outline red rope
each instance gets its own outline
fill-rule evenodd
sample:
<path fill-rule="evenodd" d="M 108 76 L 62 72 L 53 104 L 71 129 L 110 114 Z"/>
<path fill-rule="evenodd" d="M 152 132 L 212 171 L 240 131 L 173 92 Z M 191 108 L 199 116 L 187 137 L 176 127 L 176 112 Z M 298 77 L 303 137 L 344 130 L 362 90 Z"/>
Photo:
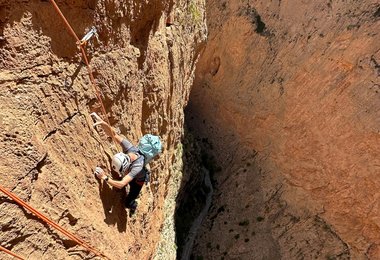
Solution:
<path fill-rule="evenodd" d="M 77 237 L 54 222 L 39 212 L 22 200 L 12 193 L 8 191 L 5 189 L 0 185 L 0 191 L 7 195 L 7 196 L 11 198 L 20 205 L 27 209 L 35 215 L 44 221 L 48 224 L 56 229 L 77 243 L 96 255 L 99 256 L 109 259 L 111 258 L 109 258 L 99 251 L 94 248 L 83 240 Z"/>
<path fill-rule="evenodd" d="M 80 48 L 85 62 L 89 73 L 89 77 L 96 94 L 98 100 L 101 105 L 101 107 L 102 111 L 106 118 L 108 124 L 111 126 L 111 125 L 107 116 L 105 108 L 101 98 L 100 90 L 99 89 L 96 85 L 95 81 L 90 64 L 89 64 L 84 47 L 81 45 L 80 44 Z"/>
<path fill-rule="evenodd" d="M 85 62 L 88 71 L 91 84 L 96 94 L 97 99 L 101 106 L 102 113 L 103 113 L 106 119 L 107 123 L 111 126 L 110 122 L 107 115 L 101 96 L 101 92 L 97 86 L 95 82 L 95 78 L 94 78 L 92 70 L 87 57 L 86 52 L 83 45 L 81 44 L 79 39 L 75 32 L 57 5 L 54 0 L 50 0 L 50 1 L 53 5 L 55 9 L 64 22 L 64 23 L 68 29 L 75 39 L 77 44 L 78 44 L 82 54 L 84 62 Z M 114 139 L 113 139 L 115 146 L 118 147 Z"/>
<path fill-rule="evenodd" d="M 5 248 L 1 246 L 0 245 L 0 250 L 5 252 L 10 255 L 16 258 L 22 260 L 26 260 L 20 256 L 19 256 L 16 254 Z"/>

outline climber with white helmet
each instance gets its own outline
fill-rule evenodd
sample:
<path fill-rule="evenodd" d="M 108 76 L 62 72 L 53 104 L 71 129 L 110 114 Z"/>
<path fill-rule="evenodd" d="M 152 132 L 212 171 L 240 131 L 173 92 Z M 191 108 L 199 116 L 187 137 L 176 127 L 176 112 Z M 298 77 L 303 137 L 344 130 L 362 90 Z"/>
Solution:
<path fill-rule="evenodd" d="M 144 166 L 144 157 L 137 147 L 133 146 L 129 141 L 118 134 L 115 131 L 111 126 L 99 117 L 95 112 L 90 115 L 96 120 L 94 126 L 101 125 L 106 134 L 112 138 L 117 143 L 121 145 L 123 151 L 114 155 L 112 159 L 112 168 L 119 176 L 122 180 L 116 180 L 107 175 L 101 167 L 96 167 L 95 174 L 98 178 L 103 180 L 113 187 L 120 189 L 124 188 L 125 186 L 129 184 L 129 191 L 125 201 L 125 207 L 130 209 L 130 213 L 133 214 L 137 206 L 136 198 L 137 198 L 147 177 L 147 171 Z"/>

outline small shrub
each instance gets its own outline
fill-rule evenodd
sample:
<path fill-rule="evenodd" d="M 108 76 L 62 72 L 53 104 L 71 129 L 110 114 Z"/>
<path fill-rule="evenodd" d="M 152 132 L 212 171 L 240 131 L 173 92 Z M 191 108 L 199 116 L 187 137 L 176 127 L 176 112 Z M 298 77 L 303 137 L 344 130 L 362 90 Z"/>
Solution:
<path fill-rule="evenodd" d="M 217 213 L 220 213 L 225 211 L 225 205 L 222 205 L 224 206 L 219 207 L 217 211 Z"/>
<path fill-rule="evenodd" d="M 347 30 L 352 30 L 357 29 L 361 26 L 356 24 L 355 24 L 351 24 L 347 26 Z"/>
<path fill-rule="evenodd" d="M 249 220 L 246 220 L 239 222 L 239 226 L 248 226 L 249 224 Z"/>
<path fill-rule="evenodd" d="M 292 222 L 295 223 L 299 222 L 300 220 L 300 218 L 295 216 L 292 216 L 291 219 Z"/>
<path fill-rule="evenodd" d="M 194 22 L 197 24 L 201 22 L 201 13 L 198 6 L 193 2 L 191 2 L 189 6 L 189 11 L 192 17 Z M 203 123 L 205 123 L 205 120 L 203 120 Z"/>
<path fill-rule="evenodd" d="M 259 222 L 260 222 L 264 220 L 264 217 L 259 216 L 255 219 Z"/>

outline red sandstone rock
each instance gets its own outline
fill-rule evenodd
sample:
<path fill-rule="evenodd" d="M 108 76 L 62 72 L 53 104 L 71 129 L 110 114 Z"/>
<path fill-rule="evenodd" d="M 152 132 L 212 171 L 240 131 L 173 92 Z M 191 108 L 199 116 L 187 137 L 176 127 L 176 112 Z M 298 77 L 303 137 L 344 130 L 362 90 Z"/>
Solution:
<path fill-rule="evenodd" d="M 199 237 L 194 256 L 203 255 L 205 259 L 214 259 L 223 256 L 227 259 L 349 259 L 380 259 L 380 204 L 379 200 L 380 180 L 379 176 L 380 128 L 379 33 L 380 29 L 378 1 L 314 2 L 288 1 L 209 1 L 207 7 L 209 40 L 197 67 L 196 78 L 189 105 L 189 114 L 193 119 L 191 124 L 201 137 L 208 137 L 214 148 L 213 153 L 223 170 L 215 175 L 219 192 L 215 197 L 214 205 Z M 227 209 L 224 213 L 216 214 L 221 205 Z M 239 226 L 238 222 L 249 220 L 248 226 Z M 254 159 L 246 157 L 254 153 Z"/>
<path fill-rule="evenodd" d="M 187 101 L 195 67 L 193 63 L 197 58 L 195 50 L 205 39 L 204 23 L 194 25 L 186 1 L 92 1 L 56 1 L 80 39 L 94 25 L 98 30 L 100 43 L 92 39 L 86 46 L 88 55 L 110 122 L 135 143 L 143 133 L 155 133 L 161 135 L 164 145 L 163 155 L 153 163 L 153 181 L 159 182 L 143 189 L 139 208 L 134 218 L 129 218 L 121 202 L 126 192 L 110 188 L 105 183 L 99 183 L 93 175 L 94 167 L 98 165 L 109 169 L 109 156 L 117 150 L 102 133 L 98 134 L 92 127 L 90 112 L 101 110 L 94 91 L 90 84 L 87 69 L 83 64 L 74 39 L 69 33 L 49 1 L 0 1 L 0 121 L 1 143 L 0 185 L 10 190 L 63 227 L 76 234 L 113 259 L 150 259 L 157 254 L 169 259 L 175 257 L 174 234 L 172 217 L 175 206 L 169 207 L 164 202 L 174 203 L 180 181 L 179 174 L 173 165 L 180 169 L 181 160 L 172 155 L 177 149 L 183 130 L 183 108 Z M 27 259 L 83 259 L 87 255 L 85 250 L 52 229 L 0 194 L 0 244 Z M 181 23 L 177 26 L 165 27 L 165 15 L 174 12 Z M 0 251 L 0 259 L 7 257 Z"/>

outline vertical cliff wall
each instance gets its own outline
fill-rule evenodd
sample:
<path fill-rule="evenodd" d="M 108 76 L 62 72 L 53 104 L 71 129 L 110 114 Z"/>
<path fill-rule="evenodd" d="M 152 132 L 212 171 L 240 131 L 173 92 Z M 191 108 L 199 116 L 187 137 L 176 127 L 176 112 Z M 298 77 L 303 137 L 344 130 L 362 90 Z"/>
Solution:
<path fill-rule="evenodd" d="M 378 1 L 217 1 L 209 0 L 207 6 L 209 40 L 197 68 L 196 77 L 188 109 L 188 122 L 203 142 L 205 149 L 215 157 L 213 177 L 216 188 L 213 205 L 194 250 L 194 256 L 202 256 L 206 259 L 331 259 L 380 259 L 379 191 L 380 187 L 379 168 L 380 138 L 379 53 L 380 7 Z"/>
<path fill-rule="evenodd" d="M 109 168 L 110 155 L 118 150 L 103 133 L 94 130 L 89 113 L 93 111 L 101 112 L 85 66 L 74 40 L 49 1 L 11 1 L 0 1 L 0 127 L 1 131 L 0 160 L 0 184 L 70 231 L 76 234 L 113 259 L 149 259 L 155 256 L 171 259 L 175 258 L 173 222 L 174 206 L 163 202 L 174 202 L 181 176 L 181 156 L 177 157 L 178 147 L 183 131 L 183 108 L 187 101 L 200 45 L 205 41 L 204 1 L 118 1 L 92 0 L 56 1 L 80 39 L 93 25 L 98 29 L 99 42 L 94 37 L 86 47 L 96 82 L 102 93 L 102 97 L 110 123 L 135 144 L 141 135 L 147 133 L 159 134 L 164 144 L 164 150 L 161 156 L 152 163 L 152 183 L 143 189 L 138 211 L 131 219 L 121 204 L 126 191 L 113 189 L 93 176 L 94 166 Z M 0 245 L 29 259 L 82 259 L 89 256 L 83 248 L 54 230 L 1 193 L 0 198 Z M 0 259 L 6 259 L 6 255 L 0 252 Z"/>

